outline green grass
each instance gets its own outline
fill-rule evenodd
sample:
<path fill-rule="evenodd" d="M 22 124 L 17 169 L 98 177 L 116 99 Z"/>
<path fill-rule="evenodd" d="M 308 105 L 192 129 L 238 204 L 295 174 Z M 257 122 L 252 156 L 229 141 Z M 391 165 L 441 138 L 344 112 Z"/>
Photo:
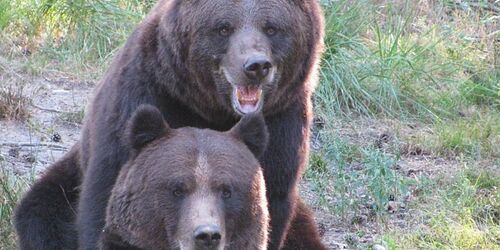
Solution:
<path fill-rule="evenodd" d="M 436 107 L 432 105 L 431 93 L 442 84 L 454 81 L 453 75 L 457 69 L 452 63 L 446 62 L 435 54 L 444 37 L 438 37 L 431 27 L 420 36 L 404 35 L 410 24 L 411 13 L 403 13 L 392 20 L 387 20 L 395 25 L 383 29 L 379 23 L 378 17 L 373 14 L 375 6 L 366 1 L 341 1 L 333 3 L 326 8 L 326 19 L 327 27 L 325 43 L 327 47 L 321 71 L 322 81 L 317 92 L 316 104 L 317 110 L 320 114 L 349 114 L 356 113 L 364 115 L 382 114 L 391 116 L 412 115 L 420 115 L 434 117 L 438 114 L 446 112 L 447 107 Z M 433 64 L 428 63 L 432 60 Z"/>
<path fill-rule="evenodd" d="M 78 0 L 74 1 L 58 0 L 20 0 L 8 1 L 0 0 L 0 6 L 7 6 L 0 13 L 0 29 L 6 40 L 11 40 L 7 50 L 20 51 L 29 51 L 32 56 L 31 60 L 41 57 L 57 62 L 52 67 L 66 71 L 72 71 L 76 68 L 80 71 L 87 71 L 91 77 L 99 77 L 91 73 L 101 68 L 101 64 L 106 63 L 128 36 L 133 28 L 142 18 L 155 1 L 117 0 L 108 1 L 96 0 Z"/>
<path fill-rule="evenodd" d="M 500 143 L 500 115 L 494 113 L 473 111 L 471 117 L 457 117 L 453 119 L 449 119 L 437 121 L 435 124 L 431 125 L 432 133 L 423 132 L 412 138 L 407 139 L 413 144 L 418 145 L 435 154 L 447 157 L 464 157 L 468 159 L 476 160 L 494 158 L 500 158 L 500 149 L 498 146 Z"/>
<path fill-rule="evenodd" d="M 472 76 L 470 80 L 466 81 L 460 86 L 459 90 L 461 95 L 469 104 L 481 106 L 487 106 L 500 111 L 500 83 L 498 75 L 488 74 L 490 75 Z"/>
<path fill-rule="evenodd" d="M 2 249 L 16 249 L 15 239 L 16 239 L 14 231 L 12 217 L 16 202 L 20 197 L 31 181 L 30 179 L 22 177 L 18 177 L 3 170 L 0 173 L 0 245 Z M 0 159 L 0 165 L 3 169 L 2 159 Z"/>
<path fill-rule="evenodd" d="M 63 121 L 70 124 L 82 124 L 84 119 L 84 111 L 83 109 L 75 112 L 65 112 L 60 115 L 59 118 Z"/>
<path fill-rule="evenodd" d="M 0 29 L 2 29 L 6 26 L 7 26 L 11 17 L 11 1 L 4 0 L 0 0 Z"/>
<path fill-rule="evenodd" d="M 478 44 L 464 38 L 452 27 L 437 24 L 421 27 L 414 12 L 417 7 L 409 1 L 400 9 L 389 4 L 384 8 L 371 4 L 367 1 L 337 1 L 326 5 L 326 19 L 327 27 L 325 43 L 327 47 L 321 70 L 322 81 L 317 92 L 315 105 L 319 114 L 344 114 L 381 115 L 393 117 L 401 117 L 429 119 L 456 117 L 456 111 L 470 104 L 487 106 L 493 109 L 498 108 L 500 98 L 499 85 L 500 80 L 492 67 L 493 53 L 488 53 L 487 47 L 492 44 Z M 477 57 L 482 57 L 486 59 L 478 62 Z M 421 30 L 412 33 L 412 28 Z M 436 13 L 442 15 L 446 13 Z"/>
<path fill-rule="evenodd" d="M 394 169 L 399 156 L 371 146 L 361 147 L 343 140 L 337 135 L 331 135 L 326 128 L 321 136 L 324 144 L 322 150 L 312 154 L 309 167 L 306 173 L 306 178 L 311 181 L 314 191 L 318 193 L 319 205 L 326 207 L 330 210 L 347 217 L 353 216 L 361 212 L 360 207 L 370 207 L 376 215 L 384 215 L 388 201 L 402 200 L 408 188 L 407 180 Z"/>
<path fill-rule="evenodd" d="M 414 215 L 414 219 L 420 219 L 424 221 L 423 225 L 407 233 L 393 232 L 385 237 L 389 239 L 395 239 L 400 248 L 421 249 L 500 249 L 498 242 L 500 234 L 500 189 L 500 178 L 497 172 L 485 171 L 479 171 L 470 169 L 462 172 L 450 179 L 442 190 L 433 190 L 435 196 L 424 197 L 422 203 L 415 205 L 424 213 Z"/>
<path fill-rule="evenodd" d="M 487 117 L 490 119 L 472 120 L 460 120 L 453 122 L 439 124 L 436 129 L 437 135 L 436 150 L 444 154 L 458 155 L 463 154 L 478 159 L 490 157 L 500 157 L 500 150 L 498 146 L 500 142 L 500 121 L 499 117 Z"/>
<path fill-rule="evenodd" d="M 495 72 L 493 42 L 499 34 L 492 26 L 500 17 L 490 12 L 479 12 L 473 8 L 465 8 L 468 0 L 458 6 L 448 1 L 437 1 L 426 7 L 415 1 L 402 1 L 376 5 L 369 1 L 324 1 L 326 20 L 326 49 L 321 68 L 321 79 L 314 100 L 316 114 L 321 122 L 327 125 L 318 132 L 322 147 L 312 154 L 309 168 L 306 175 L 318 197 L 318 204 L 349 220 L 359 213 L 365 213 L 367 204 L 376 216 L 387 222 L 388 214 L 384 209 L 389 200 L 401 200 L 411 190 L 419 190 L 418 202 L 440 201 L 431 206 L 417 207 L 425 215 L 418 233 L 397 237 L 386 236 L 379 240 L 390 249 L 497 249 L 499 235 L 498 214 L 491 214 L 491 208 L 498 210 L 498 179 L 479 175 L 477 183 L 464 176 L 431 176 L 414 180 L 392 168 L 400 159 L 398 147 L 387 149 L 374 148 L 366 142 L 350 142 L 342 138 L 338 125 L 327 126 L 338 120 L 353 124 L 353 117 L 397 120 L 399 124 L 418 124 L 417 135 L 401 134 L 399 139 L 411 146 L 418 146 L 431 155 L 473 164 L 483 171 L 479 160 L 489 162 L 497 169 L 500 143 L 499 111 L 500 99 L 500 74 Z M 478 198 L 477 193 L 483 181 L 496 190 L 486 199 Z M 450 175 L 464 169 L 448 169 Z M 478 221 L 479 217 L 488 219 Z"/>

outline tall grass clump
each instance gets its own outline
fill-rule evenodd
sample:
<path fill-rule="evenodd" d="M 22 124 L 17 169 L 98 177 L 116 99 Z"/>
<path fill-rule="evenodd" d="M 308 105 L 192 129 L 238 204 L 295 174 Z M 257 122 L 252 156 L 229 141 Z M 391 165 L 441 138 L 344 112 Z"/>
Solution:
<path fill-rule="evenodd" d="M 350 114 L 355 113 L 365 115 L 372 115 L 376 113 L 395 114 L 403 109 L 404 89 L 398 85 L 398 79 L 409 66 L 412 61 L 411 54 L 413 47 L 403 43 L 401 35 L 407 24 L 406 20 L 400 20 L 382 31 L 378 22 L 376 8 L 370 1 L 345 1 L 325 2 L 324 7 L 326 15 L 326 36 L 325 41 L 326 49 L 321 70 L 321 83 L 316 96 L 316 105 L 321 114 Z"/>
<path fill-rule="evenodd" d="M 16 86 L 11 84 L 5 87 L 0 85 L 0 119 L 21 120 L 25 120 L 30 117 L 30 113 L 28 107 L 30 103 L 30 99 L 25 95 L 24 86 Z"/>
<path fill-rule="evenodd" d="M 325 14 L 325 51 L 320 72 L 321 80 L 319 87 L 316 91 L 315 102 L 319 115 L 327 114 L 332 112 L 337 113 L 354 111 L 353 112 L 366 114 L 370 113 L 369 107 L 370 103 L 375 102 L 370 92 L 358 77 L 359 67 L 358 62 L 362 62 L 365 55 L 370 53 L 363 42 L 362 35 L 368 25 L 368 20 L 362 17 L 371 14 L 367 7 L 369 5 L 368 1 L 326 1 L 323 3 Z"/>
<path fill-rule="evenodd" d="M 326 49 L 321 68 L 321 82 L 317 90 L 315 98 L 316 111 L 321 116 L 358 114 L 366 116 L 380 115 L 394 117 L 422 118 L 433 121 L 439 118 L 447 118 L 456 116 L 456 111 L 466 105 L 468 100 L 474 103 L 482 103 L 484 98 L 487 103 L 496 103 L 498 98 L 497 85 L 490 83 L 499 79 L 486 80 L 484 84 L 477 86 L 466 85 L 460 89 L 465 82 L 477 76 L 482 77 L 493 70 L 488 64 L 494 59 L 487 52 L 489 44 L 486 40 L 470 40 L 458 31 L 460 24 L 449 26 L 439 23 L 438 15 L 453 18 L 449 12 L 454 13 L 446 4 L 434 3 L 427 11 L 426 17 L 422 15 L 419 3 L 412 1 L 386 2 L 379 4 L 368 1 L 339 0 L 341 1 L 323 1 L 326 19 L 326 36 L 325 41 Z M 487 22 L 487 16 L 477 22 Z M 485 38 L 495 34 L 485 33 Z M 482 57 L 486 60 L 476 60 Z"/>
<path fill-rule="evenodd" d="M 2 30 L 19 38 L 14 42 L 33 52 L 42 51 L 59 59 L 76 59 L 82 62 L 90 62 L 107 58 L 126 38 L 134 27 L 152 5 L 154 1 L 120 0 L 76 0 L 72 1 L 64 0 L 15 0 L 10 2 L 12 16 Z M 3 15 L 0 11 L 0 26 Z"/>

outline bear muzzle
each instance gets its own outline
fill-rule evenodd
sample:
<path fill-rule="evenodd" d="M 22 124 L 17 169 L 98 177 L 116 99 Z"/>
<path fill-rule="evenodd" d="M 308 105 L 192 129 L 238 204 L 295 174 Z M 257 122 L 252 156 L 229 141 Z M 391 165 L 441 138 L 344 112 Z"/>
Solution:
<path fill-rule="evenodd" d="M 222 235 L 220 227 L 214 224 L 206 224 L 197 227 L 193 233 L 193 239 L 195 243 L 196 250 L 213 250 L 218 249 L 221 243 Z"/>

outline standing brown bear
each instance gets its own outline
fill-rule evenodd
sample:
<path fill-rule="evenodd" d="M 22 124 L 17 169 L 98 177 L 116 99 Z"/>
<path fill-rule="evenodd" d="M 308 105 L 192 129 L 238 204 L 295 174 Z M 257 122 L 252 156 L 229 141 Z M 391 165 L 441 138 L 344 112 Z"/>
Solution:
<path fill-rule="evenodd" d="M 263 174 L 257 157 L 264 151 L 268 136 L 263 118 L 259 115 L 247 115 L 227 133 L 204 129 L 186 128 L 172 129 L 165 123 L 159 110 L 152 106 L 142 105 L 135 113 L 129 123 L 126 134 L 129 144 L 134 146 L 127 163 L 122 168 L 112 191 L 108 204 L 105 229 L 101 237 L 100 248 L 104 250 L 121 249 L 166 250 L 180 249 L 193 250 L 266 250 L 269 221 Z"/>
<path fill-rule="evenodd" d="M 269 249 L 326 249 L 321 242 L 312 215 L 299 198 L 297 186 L 308 160 L 310 125 L 312 116 L 311 97 L 317 78 L 317 66 L 322 48 L 323 30 L 323 19 L 317 0 L 162 0 L 156 4 L 148 15 L 138 26 L 118 54 L 98 86 L 94 99 L 88 109 L 81 140 L 62 160 L 54 164 L 23 198 L 16 212 L 16 225 L 21 249 L 73 249 L 78 245 L 81 250 L 95 249 L 100 233 L 104 226 L 106 206 L 115 181 L 122 167 L 129 157 L 131 149 L 123 140 L 126 122 L 140 104 L 149 104 L 158 108 L 172 128 L 187 126 L 223 130 L 231 128 L 244 113 L 262 112 L 269 131 L 269 145 L 259 160 L 263 169 L 266 184 L 271 230 Z M 73 226 L 77 209 L 76 227 Z"/>

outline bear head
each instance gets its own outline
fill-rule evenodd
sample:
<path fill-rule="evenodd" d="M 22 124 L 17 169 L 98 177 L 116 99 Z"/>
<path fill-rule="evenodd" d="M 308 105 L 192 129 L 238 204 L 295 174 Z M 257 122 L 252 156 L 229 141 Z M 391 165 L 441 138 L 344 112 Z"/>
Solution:
<path fill-rule="evenodd" d="M 159 60 L 170 60 L 175 61 L 181 72 L 188 72 L 188 77 L 203 89 L 217 94 L 215 100 L 219 105 L 232 113 L 242 115 L 262 110 L 268 113 L 277 111 L 301 96 L 292 93 L 303 92 L 306 84 L 306 92 L 311 92 L 314 86 L 310 78 L 315 78 L 320 54 L 323 46 L 323 18 L 317 0 L 265 0 L 261 1 L 251 0 L 217 0 L 209 1 L 187 0 L 159 1 L 157 15 L 161 15 L 160 36 L 166 41 L 159 43 L 170 46 L 169 53 L 162 54 Z"/>
<path fill-rule="evenodd" d="M 101 241 L 102 249 L 113 249 L 117 246 L 141 249 L 180 249 L 184 250 L 219 249 L 266 249 L 267 245 L 268 215 L 263 175 L 257 158 L 265 149 L 268 137 L 263 117 L 258 114 L 246 115 L 230 131 L 221 132 L 205 129 L 187 128 L 171 129 L 165 122 L 159 110 L 153 106 L 143 105 L 135 112 L 128 125 L 127 139 L 131 149 L 131 157 L 122 169 L 112 191 L 107 210 L 106 224 Z"/>

